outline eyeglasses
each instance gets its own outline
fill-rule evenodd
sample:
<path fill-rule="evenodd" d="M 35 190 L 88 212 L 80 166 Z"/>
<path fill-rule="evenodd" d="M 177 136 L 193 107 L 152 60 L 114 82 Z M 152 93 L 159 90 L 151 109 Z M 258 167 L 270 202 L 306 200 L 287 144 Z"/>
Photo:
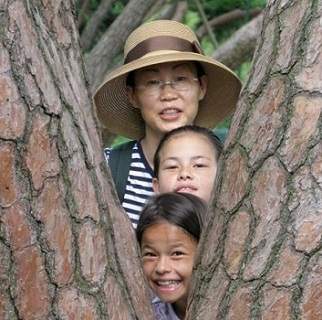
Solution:
<path fill-rule="evenodd" d="M 148 80 L 145 82 L 135 85 L 135 87 L 139 90 L 144 91 L 146 94 L 151 95 L 158 95 L 165 86 L 168 85 L 174 90 L 179 91 L 186 91 L 190 90 L 193 86 L 195 82 L 199 82 L 199 79 L 194 77 L 189 77 L 181 76 L 174 79 L 167 81 L 152 79 L 154 80 Z"/>

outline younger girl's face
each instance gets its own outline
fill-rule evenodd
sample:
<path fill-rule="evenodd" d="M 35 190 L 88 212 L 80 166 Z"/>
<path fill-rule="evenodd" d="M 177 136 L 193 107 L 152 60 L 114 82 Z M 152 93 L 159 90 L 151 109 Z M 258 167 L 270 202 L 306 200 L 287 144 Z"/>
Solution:
<path fill-rule="evenodd" d="M 211 201 L 212 191 L 217 169 L 217 162 L 214 147 L 209 139 L 202 134 L 194 132 L 182 132 L 175 135 L 166 141 L 159 154 L 160 162 L 158 176 L 153 182 L 154 191 L 158 193 L 173 192 L 182 192 L 191 193 L 201 198 L 207 202 Z"/>
<path fill-rule="evenodd" d="M 179 314 L 185 314 L 187 300 L 191 279 L 194 260 L 198 242 L 181 228 L 164 221 L 151 226 L 146 229 L 143 234 L 141 244 L 141 251 L 143 263 L 143 269 L 150 286 L 154 292 L 162 301 L 173 304 L 175 311 Z"/>

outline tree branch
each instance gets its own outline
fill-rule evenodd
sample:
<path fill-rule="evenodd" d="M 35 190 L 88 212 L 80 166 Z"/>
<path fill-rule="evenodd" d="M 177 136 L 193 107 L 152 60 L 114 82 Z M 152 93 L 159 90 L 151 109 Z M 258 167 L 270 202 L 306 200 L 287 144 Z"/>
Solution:
<path fill-rule="evenodd" d="M 177 5 L 176 10 L 173 16 L 172 15 L 172 20 L 180 22 L 182 21 L 185 14 L 187 10 L 188 6 L 188 5 L 186 1 L 179 1 Z"/>
<path fill-rule="evenodd" d="M 149 9 L 154 2 L 153 0 L 131 0 L 118 17 L 112 24 L 104 34 L 101 39 L 88 54 L 85 55 L 85 63 L 91 88 L 93 92 L 102 81 L 105 74 L 111 66 L 113 59 L 122 49 L 126 39 L 133 29 L 139 26 L 148 9 Z"/>
<path fill-rule="evenodd" d="M 215 17 L 209 21 L 210 28 L 214 28 L 225 25 L 229 23 L 238 19 L 244 18 L 248 15 L 252 16 L 250 17 L 255 17 L 261 13 L 262 11 L 259 7 L 248 12 L 244 10 L 236 9 L 222 15 Z M 203 24 L 197 31 L 196 33 L 199 39 L 200 39 L 207 33 L 207 29 Z"/>
<path fill-rule="evenodd" d="M 248 59 L 251 59 L 255 49 L 256 43 L 261 31 L 262 27 L 263 18 L 263 14 L 260 14 L 233 34 L 231 37 L 214 52 L 213 57 L 227 66 L 232 69 L 235 69 Z"/>
<path fill-rule="evenodd" d="M 96 34 L 99 27 L 107 15 L 110 8 L 114 1 L 115 0 L 102 0 L 100 4 L 87 23 L 81 35 L 81 42 L 83 51 L 87 51 L 92 45 Z"/>

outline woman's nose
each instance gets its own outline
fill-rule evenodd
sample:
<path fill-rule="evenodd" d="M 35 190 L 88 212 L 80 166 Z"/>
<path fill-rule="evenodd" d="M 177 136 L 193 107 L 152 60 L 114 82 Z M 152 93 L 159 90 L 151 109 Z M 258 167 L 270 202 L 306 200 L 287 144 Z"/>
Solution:
<path fill-rule="evenodd" d="M 160 96 L 161 100 L 167 100 L 176 98 L 178 94 L 177 95 L 177 90 L 174 89 L 170 81 L 166 81 L 160 88 Z"/>

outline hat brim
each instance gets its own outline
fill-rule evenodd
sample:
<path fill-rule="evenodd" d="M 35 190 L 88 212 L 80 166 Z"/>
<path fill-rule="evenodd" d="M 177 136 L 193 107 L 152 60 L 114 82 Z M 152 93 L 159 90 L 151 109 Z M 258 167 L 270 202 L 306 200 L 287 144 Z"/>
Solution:
<path fill-rule="evenodd" d="M 98 116 L 103 125 L 111 132 L 117 134 L 133 139 L 138 139 L 144 137 L 144 123 L 139 110 L 133 107 L 129 102 L 126 90 L 126 80 L 128 73 L 148 66 L 167 62 L 184 61 L 199 62 L 208 78 L 208 85 L 205 97 L 200 101 L 197 115 L 194 123 L 200 126 L 210 128 L 214 127 L 235 109 L 241 87 L 241 84 L 238 78 L 229 68 L 217 61 L 209 57 L 197 53 L 183 52 L 172 52 L 170 53 L 163 53 L 158 55 L 144 56 L 127 64 L 118 67 L 107 76 L 102 84 L 95 93 L 94 98 Z"/>

